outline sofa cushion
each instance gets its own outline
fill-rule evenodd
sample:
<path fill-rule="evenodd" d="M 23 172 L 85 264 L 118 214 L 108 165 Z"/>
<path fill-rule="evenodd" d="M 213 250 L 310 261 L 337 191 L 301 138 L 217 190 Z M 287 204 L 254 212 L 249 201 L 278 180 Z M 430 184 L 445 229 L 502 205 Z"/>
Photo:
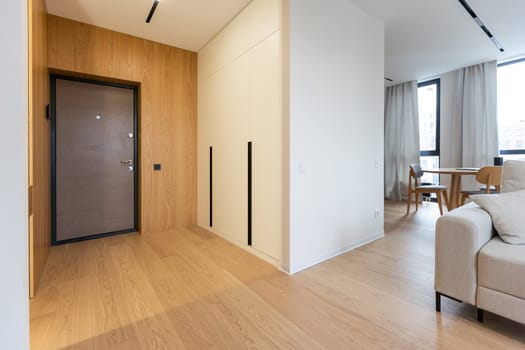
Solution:
<path fill-rule="evenodd" d="M 513 245 L 503 242 L 500 238 L 496 236 L 480 250 L 478 261 L 478 281 L 479 285 L 484 287 L 520 298 L 525 299 L 525 245 Z"/>
<path fill-rule="evenodd" d="M 515 244 L 525 244 L 525 226 L 523 223 L 523 216 L 525 212 L 525 190 L 507 193 L 483 195 L 474 195 L 470 197 L 473 201 L 489 213 L 492 219 L 494 227 L 500 236 L 506 243 Z"/>
<path fill-rule="evenodd" d="M 503 168 L 502 183 L 501 192 L 512 192 L 521 190 L 525 190 L 525 161 L 509 160 L 505 162 Z"/>

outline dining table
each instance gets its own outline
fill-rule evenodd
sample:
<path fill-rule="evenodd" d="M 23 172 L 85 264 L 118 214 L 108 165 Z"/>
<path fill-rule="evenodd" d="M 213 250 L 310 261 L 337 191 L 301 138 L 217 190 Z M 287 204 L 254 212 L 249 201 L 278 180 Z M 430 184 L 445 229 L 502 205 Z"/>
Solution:
<path fill-rule="evenodd" d="M 450 211 L 460 206 L 461 186 L 461 180 L 462 176 L 469 175 L 475 175 L 479 172 L 479 168 L 437 168 L 433 169 L 423 169 L 423 173 L 427 173 L 445 175 L 451 175 L 451 182 L 449 190 L 448 200 L 447 205 L 448 210 Z"/>

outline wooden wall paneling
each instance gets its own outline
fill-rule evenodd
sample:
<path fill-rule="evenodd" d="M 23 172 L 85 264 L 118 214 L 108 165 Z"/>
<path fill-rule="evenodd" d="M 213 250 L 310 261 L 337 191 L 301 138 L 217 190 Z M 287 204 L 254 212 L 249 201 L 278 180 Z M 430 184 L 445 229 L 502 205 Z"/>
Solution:
<path fill-rule="evenodd" d="M 282 219 L 283 206 L 282 201 L 283 144 L 282 131 L 281 84 L 280 33 L 276 32 L 251 50 L 250 55 L 251 68 L 250 75 L 250 102 L 251 114 L 250 133 L 253 144 L 254 159 L 253 169 L 253 247 L 258 250 L 278 261 L 281 257 Z"/>
<path fill-rule="evenodd" d="M 197 204 L 197 136 L 198 132 L 197 125 L 197 65 L 196 56 L 194 53 L 191 66 L 186 70 L 176 69 L 172 69 L 170 82 L 176 95 L 181 95 L 183 100 L 188 101 L 186 105 L 170 98 L 171 104 L 170 110 L 176 115 L 181 116 L 176 119 L 176 123 L 172 125 L 174 137 L 169 138 L 172 143 L 172 147 L 176 152 L 176 158 L 184 162 L 184 169 L 178 169 L 179 165 L 175 164 L 175 191 L 176 195 L 181 195 L 176 199 L 178 221 L 182 221 L 186 224 L 196 224 L 197 218 L 196 208 Z M 177 63 L 174 67 L 181 67 L 186 59 L 181 51 L 171 49 L 170 54 L 175 57 Z M 187 189 L 188 184 L 186 179 L 191 179 L 191 187 Z M 179 148 L 179 143 L 187 146 Z M 192 203 L 191 207 L 183 203 Z M 183 79 L 177 79 L 177 77 L 182 75 Z"/>
<path fill-rule="evenodd" d="M 49 78 L 47 66 L 47 15 L 44 0 L 30 0 L 28 4 L 29 62 L 29 99 L 28 103 L 29 107 L 29 185 L 32 189 L 31 204 L 32 214 L 29 219 L 29 291 L 30 297 L 34 296 L 39 281 L 42 275 L 48 255 L 51 237 L 50 206 L 50 136 L 49 122 L 46 118 L 46 106 L 49 102 Z"/>
<path fill-rule="evenodd" d="M 51 69 L 134 82 L 140 85 L 139 141 L 140 171 L 140 226 L 143 233 L 167 231 L 179 226 L 196 224 L 197 180 L 196 170 L 197 162 L 197 57 L 195 53 L 77 22 L 54 16 L 49 16 L 48 23 L 49 36 L 48 63 Z M 159 173 L 152 170 L 155 163 L 162 163 L 162 169 Z"/>

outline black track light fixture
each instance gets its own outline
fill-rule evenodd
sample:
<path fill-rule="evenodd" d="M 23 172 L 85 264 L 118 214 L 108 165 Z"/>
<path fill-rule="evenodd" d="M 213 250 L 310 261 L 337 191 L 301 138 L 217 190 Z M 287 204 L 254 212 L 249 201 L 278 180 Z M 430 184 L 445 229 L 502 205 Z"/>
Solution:
<path fill-rule="evenodd" d="M 159 4 L 159 0 L 155 0 L 151 8 L 146 20 L 146 23 L 150 23 L 153 16 Z"/>
<path fill-rule="evenodd" d="M 464 0 L 458 0 L 459 2 L 464 8 L 467 12 L 474 20 L 482 30 L 489 38 L 497 48 L 500 52 L 504 52 L 504 50 L 502 46 L 499 42 L 489 30 L 486 26 L 477 15 L 468 3 Z"/>

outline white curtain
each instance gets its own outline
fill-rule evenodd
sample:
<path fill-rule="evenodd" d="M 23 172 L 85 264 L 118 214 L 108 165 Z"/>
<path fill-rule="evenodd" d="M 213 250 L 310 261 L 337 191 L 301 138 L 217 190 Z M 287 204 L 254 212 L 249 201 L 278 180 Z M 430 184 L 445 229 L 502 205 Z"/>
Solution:
<path fill-rule="evenodd" d="M 386 88 L 385 97 L 385 198 L 395 200 L 400 200 L 406 196 L 408 183 L 409 171 L 409 165 L 413 163 L 419 163 L 419 128 L 418 105 L 418 87 L 416 81 L 409 82 Z"/>
<path fill-rule="evenodd" d="M 463 82 L 459 81 L 458 86 L 463 85 L 463 145 L 462 147 L 463 155 L 462 159 L 464 167 L 479 167 L 493 164 L 493 158 L 499 154 L 498 135 L 497 108 L 497 63 L 494 61 L 488 63 L 480 64 L 463 69 Z"/>
<path fill-rule="evenodd" d="M 497 65 L 494 61 L 472 66 L 449 73 L 447 76 L 454 79 L 453 86 L 453 99 L 450 114 L 451 120 L 442 124 L 448 126 L 443 129 L 441 167 L 480 167 L 493 164 L 493 157 L 499 155 L 497 115 Z M 463 188 L 474 188 L 479 187 L 472 177 L 463 177 Z"/>

